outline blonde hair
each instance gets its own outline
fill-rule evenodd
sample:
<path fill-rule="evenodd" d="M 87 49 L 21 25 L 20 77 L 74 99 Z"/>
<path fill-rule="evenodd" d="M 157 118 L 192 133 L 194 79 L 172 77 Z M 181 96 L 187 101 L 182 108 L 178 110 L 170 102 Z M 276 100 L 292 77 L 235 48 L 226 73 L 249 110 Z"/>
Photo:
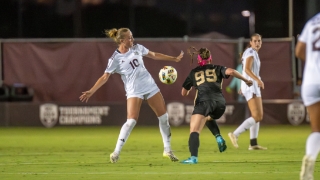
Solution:
<path fill-rule="evenodd" d="M 118 29 L 114 28 L 113 29 L 107 30 L 104 31 L 106 36 L 112 38 L 118 45 L 120 44 L 120 40 L 124 38 L 125 35 L 123 34 L 129 31 L 131 30 L 128 28 L 122 28 Z"/>
<path fill-rule="evenodd" d="M 199 56 L 203 59 L 208 59 L 211 55 L 211 53 L 207 48 L 203 48 L 203 47 L 198 50 L 194 47 L 191 47 L 188 49 L 188 53 L 191 57 L 191 65 L 193 62 L 193 56 L 194 54 L 199 55 L 201 55 Z M 194 50 L 193 51 L 193 52 L 190 51 Z"/>

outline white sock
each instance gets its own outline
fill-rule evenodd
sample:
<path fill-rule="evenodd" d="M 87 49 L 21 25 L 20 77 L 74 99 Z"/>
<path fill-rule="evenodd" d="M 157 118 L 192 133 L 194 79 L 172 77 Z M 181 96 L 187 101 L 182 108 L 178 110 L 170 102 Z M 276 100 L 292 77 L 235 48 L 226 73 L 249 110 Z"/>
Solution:
<path fill-rule="evenodd" d="M 250 129 L 250 127 L 254 125 L 256 122 L 254 119 L 255 118 L 250 117 L 244 121 L 233 133 L 237 138 L 241 133 L 242 133 L 249 129 Z"/>
<path fill-rule="evenodd" d="M 170 126 L 168 120 L 168 115 L 166 112 L 165 114 L 157 118 L 159 119 L 159 124 L 160 132 L 162 136 L 164 147 L 164 149 L 167 153 L 167 151 L 171 151 L 171 135 Z"/>
<path fill-rule="evenodd" d="M 314 160 L 316 160 L 319 152 L 320 150 L 320 133 L 318 132 L 314 132 L 310 134 L 307 139 L 306 146 L 306 155 L 308 155 Z"/>
<path fill-rule="evenodd" d="M 114 152 L 118 154 L 120 154 L 121 150 L 123 146 L 127 140 L 130 134 L 136 123 L 136 120 L 132 119 L 127 119 L 126 123 L 124 123 L 120 131 L 120 132 L 116 146 Z"/>
<path fill-rule="evenodd" d="M 257 139 L 258 137 L 259 130 L 260 124 L 260 122 L 255 123 L 253 126 L 250 127 L 250 139 Z"/>

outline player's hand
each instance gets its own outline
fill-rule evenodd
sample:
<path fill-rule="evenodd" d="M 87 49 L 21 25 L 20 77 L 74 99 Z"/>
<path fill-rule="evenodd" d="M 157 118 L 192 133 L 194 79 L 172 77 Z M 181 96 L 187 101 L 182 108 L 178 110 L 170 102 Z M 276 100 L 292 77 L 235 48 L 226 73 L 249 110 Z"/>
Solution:
<path fill-rule="evenodd" d="M 258 87 L 261 87 L 259 88 L 264 89 L 264 84 L 260 79 L 258 82 Z"/>
<path fill-rule="evenodd" d="M 89 98 L 93 95 L 93 93 L 89 91 L 84 91 L 86 92 L 82 92 L 82 94 L 79 98 L 81 102 L 85 102 L 83 101 L 88 102 Z"/>
<path fill-rule="evenodd" d="M 251 80 L 247 80 L 246 83 L 249 87 L 252 86 L 253 82 Z"/>
<path fill-rule="evenodd" d="M 184 53 L 185 52 L 181 51 L 180 55 L 176 57 L 175 63 L 176 62 L 182 61 L 181 60 L 183 57 Z"/>
<path fill-rule="evenodd" d="M 238 94 L 243 96 L 241 89 L 238 91 Z"/>

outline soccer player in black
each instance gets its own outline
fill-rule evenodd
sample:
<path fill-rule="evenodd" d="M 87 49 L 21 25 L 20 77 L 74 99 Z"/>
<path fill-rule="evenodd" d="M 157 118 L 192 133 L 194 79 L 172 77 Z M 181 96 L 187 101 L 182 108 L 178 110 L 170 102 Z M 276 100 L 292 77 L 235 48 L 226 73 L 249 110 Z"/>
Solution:
<path fill-rule="evenodd" d="M 207 120 L 214 120 L 218 119 L 223 115 L 226 106 L 226 102 L 221 90 L 223 78 L 227 79 L 230 75 L 240 79 L 244 81 L 248 86 L 252 86 L 252 81 L 250 81 L 245 78 L 238 72 L 234 69 L 218 65 L 211 64 L 212 59 L 210 51 L 206 48 L 201 48 L 198 50 L 192 46 L 193 52 L 188 51 L 193 61 L 193 55 L 196 54 L 199 66 L 191 70 L 191 71 L 183 84 L 182 93 L 181 91 L 182 96 L 187 96 L 192 87 L 192 86 L 196 89 L 196 93 L 194 106 L 194 110 L 191 117 L 190 124 L 189 150 L 192 156 L 187 159 L 180 162 L 186 164 L 196 164 L 198 161 L 199 135 L 205 123 L 209 128 L 211 132 L 219 130 L 218 126 L 215 127 L 216 123 L 211 123 L 211 127 Z M 221 138 L 221 136 L 218 136 L 217 141 Z"/>

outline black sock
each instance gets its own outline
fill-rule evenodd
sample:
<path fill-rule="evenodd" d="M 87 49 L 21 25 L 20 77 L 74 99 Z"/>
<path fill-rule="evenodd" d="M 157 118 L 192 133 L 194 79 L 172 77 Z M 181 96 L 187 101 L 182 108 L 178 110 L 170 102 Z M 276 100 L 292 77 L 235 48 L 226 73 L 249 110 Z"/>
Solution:
<path fill-rule="evenodd" d="M 220 135 L 220 131 L 218 126 L 215 120 L 209 120 L 211 121 L 206 121 L 206 125 L 214 136 L 216 137 Z"/>
<path fill-rule="evenodd" d="M 198 156 L 198 150 L 200 143 L 199 137 L 199 133 L 197 132 L 193 132 L 190 134 L 189 141 L 189 150 L 191 154 L 191 156 L 199 157 Z"/>
<path fill-rule="evenodd" d="M 250 139 L 250 145 L 253 146 L 258 145 L 257 140 L 257 138 L 253 138 L 255 139 Z"/>

